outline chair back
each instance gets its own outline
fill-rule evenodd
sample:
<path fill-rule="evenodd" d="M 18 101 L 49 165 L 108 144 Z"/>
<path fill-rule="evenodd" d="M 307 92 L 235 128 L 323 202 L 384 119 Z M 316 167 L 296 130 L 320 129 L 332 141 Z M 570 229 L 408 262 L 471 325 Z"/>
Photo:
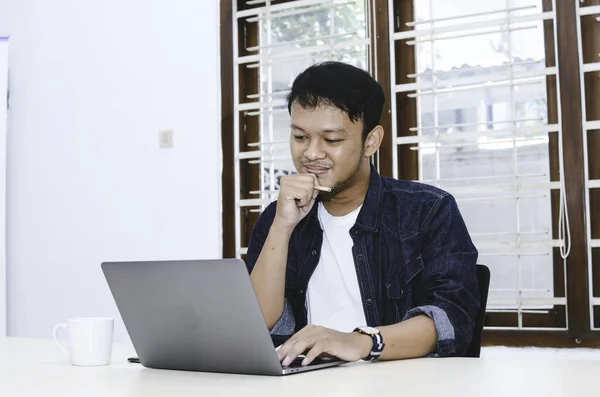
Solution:
<path fill-rule="evenodd" d="M 490 280 L 490 271 L 488 267 L 484 265 L 478 264 L 476 267 L 476 276 L 479 284 L 480 308 L 477 317 L 472 341 L 467 351 L 464 356 L 467 357 L 479 358 L 481 350 L 482 336 L 486 310 Z"/>

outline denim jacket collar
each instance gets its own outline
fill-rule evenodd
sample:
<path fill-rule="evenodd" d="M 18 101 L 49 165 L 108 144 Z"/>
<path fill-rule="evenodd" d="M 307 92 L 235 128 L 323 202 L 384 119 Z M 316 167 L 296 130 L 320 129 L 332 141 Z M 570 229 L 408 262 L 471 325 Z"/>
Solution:
<path fill-rule="evenodd" d="M 371 164 L 371 174 L 369 187 L 362 207 L 356 221 L 355 226 L 369 232 L 375 232 L 378 230 L 380 213 L 380 209 L 382 189 L 381 176 Z"/>

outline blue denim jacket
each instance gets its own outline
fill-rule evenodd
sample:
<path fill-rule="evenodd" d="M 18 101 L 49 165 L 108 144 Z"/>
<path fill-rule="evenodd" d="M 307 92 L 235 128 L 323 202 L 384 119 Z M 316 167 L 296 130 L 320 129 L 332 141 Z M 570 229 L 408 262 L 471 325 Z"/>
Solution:
<path fill-rule="evenodd" d="M 438 337 L 435 356 L 462 356 L 470 346 L 479 305 L 479 295 L 475 269 L 478 254 L 454 199 L 449 193 L 429 185 L 383 177 L 372 167 L 369 189 L 355 225 L 349 230 L 354 243 L 353 254 L 367 324 L 374 327 L 394 324 L 424 313 L 434 320 Z M 286 276 L 284 313 L 270 333 L 277 335 L 287 335 L 295 333 L 306 325 L 305 293 L 310 279 L 319 261 L 323 235 L 317 216 L 317 204 L 296 227 L 290 239 Z M 248 249 L 246 261 L 249 271 L 253 269 L 266 239 L 276 213 L 276 203 L 271 203 L 261 215 L 253 231 Z"/>

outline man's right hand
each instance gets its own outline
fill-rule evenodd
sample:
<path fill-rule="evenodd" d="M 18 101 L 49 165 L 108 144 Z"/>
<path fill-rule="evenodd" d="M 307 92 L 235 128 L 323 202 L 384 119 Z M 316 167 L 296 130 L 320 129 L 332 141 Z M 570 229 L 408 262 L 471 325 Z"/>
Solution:
<path fill-rule="evenodd" d="M 283 176 L 280 180 L 280 187 L 274 223 L 280 227 L 292 231 L 296 226 L 311 210 L 320 191 L 313 189 L 318 183 L 317 177 L 313 174 L 306 174 L 298 174 Z"/>
<path fill-rule="evenodd" d="M 276 214 L 251 275 L 252 283 L 268 328 L 271 330 L 278 322 L 285 310 L 285 288 L 286 268 L 290 238 L 296 225 L 307 215 L 313 206 L 319 191 L 313 188 L 318 184 L 315 174 L 295 174 L 280 178 L 280 190 L 276 208 Z"/>

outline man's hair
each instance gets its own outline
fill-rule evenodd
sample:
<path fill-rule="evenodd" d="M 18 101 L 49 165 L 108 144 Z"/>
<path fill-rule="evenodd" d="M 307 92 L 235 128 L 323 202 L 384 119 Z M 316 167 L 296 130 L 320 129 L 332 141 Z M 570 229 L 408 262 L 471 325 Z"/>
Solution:
<path fill-rule="evenodd" d="M 363 121 L 363 142 L 371 130 L 379 124 L 385 99 L 385 95 L 382 86 L 364 70 L 345 63 L 330 61 L 311 66 L 298 75 L 294 81 L 287 99 L 288 110 L 291 114 L 292 103 L 296 102 L 304 108 L 313 109 L 321 105 L 333 106 L 345 112 L 352 122 Z"/>

